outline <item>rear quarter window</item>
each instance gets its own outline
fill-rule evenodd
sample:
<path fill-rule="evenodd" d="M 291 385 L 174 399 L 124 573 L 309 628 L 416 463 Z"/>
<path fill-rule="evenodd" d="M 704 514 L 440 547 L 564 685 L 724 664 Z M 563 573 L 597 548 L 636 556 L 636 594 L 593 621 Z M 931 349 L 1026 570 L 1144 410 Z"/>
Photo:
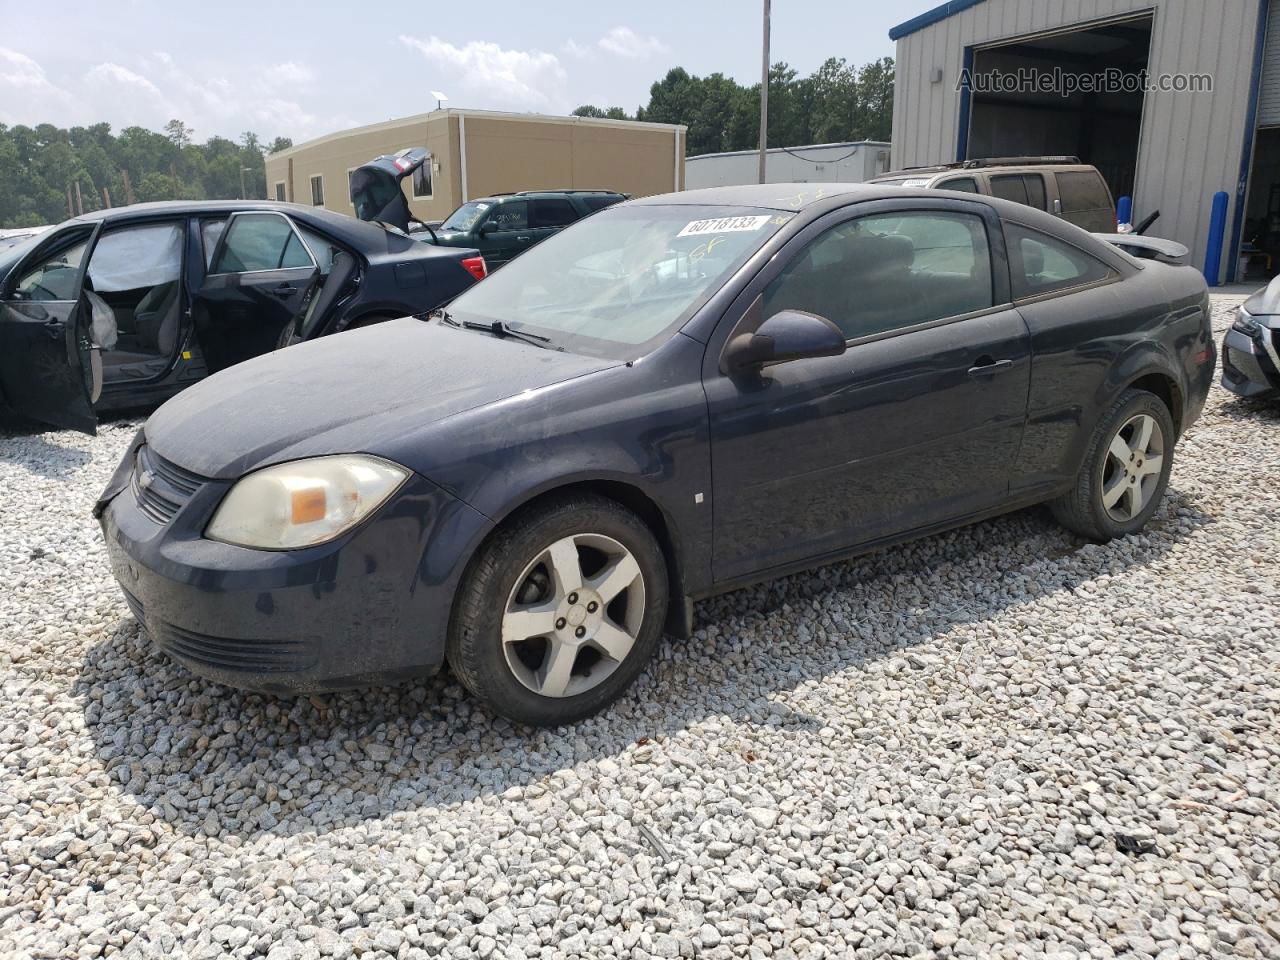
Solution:
<path fill-rule="evenodd" d="M 1006 221 L 1004 228 L 1010 252 L 1012 291 L 1015 300 L 1043 295 L 1098 282 L 1114 275 L 1115 271 L 1105 263 L 1069 244 L 1050 236 Z"/>
<path fill-rule="evenodd" d="M 1058 191 L 1064 213 L 1111 208 L 1110 195 L 1100 175 L 1093 171 L 1068 171 L 1056 173 Z"/>

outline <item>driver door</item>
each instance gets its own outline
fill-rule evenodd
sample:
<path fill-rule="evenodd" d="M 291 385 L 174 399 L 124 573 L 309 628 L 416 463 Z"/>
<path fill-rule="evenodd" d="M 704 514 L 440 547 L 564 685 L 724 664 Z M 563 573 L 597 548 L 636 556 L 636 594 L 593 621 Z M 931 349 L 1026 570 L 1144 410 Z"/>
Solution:
<path fill-rule="evenodd" d="M 479 230 L 479 247 L 491 271 L 508 262 L 535 242 L 529 219 L 529 202 L 524 199 L 496 204 Z"/>
<path fill-rule="evenodd" d="M 212 373 L 275 349 L 287 330 L 305 313 L 320 273 L 316 259 L 290 217 L 275 211 L 249 211 L 233 213 L 219 238 L 204 283 L 193 299 L 193 324 L 209 369 Z"/>
<path fill-rule="evenodd" d="M 15 268 L 0 294 L 0 382 L 10 408 L 32 419 L 95 435 L 96 419 L 93 407 L 102 385 L 102 368 L 93 339 L 91 306 L 83 298 L 84 273 L 101 228 L 101 223 L 57 232 Z"/>

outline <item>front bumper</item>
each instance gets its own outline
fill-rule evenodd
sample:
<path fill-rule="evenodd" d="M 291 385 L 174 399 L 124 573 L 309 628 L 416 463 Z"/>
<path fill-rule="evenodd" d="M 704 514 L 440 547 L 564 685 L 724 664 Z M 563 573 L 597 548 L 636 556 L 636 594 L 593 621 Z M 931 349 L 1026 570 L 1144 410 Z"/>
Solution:
<path fill-rule="evenodd" d="M 1222 351 L 1222 385 L 1236 395 L 1245 398 L 1257 398 L 1271 396 L 1280 392 L 1280 367 L 1265 343 L 1233 328 L 1224 337 Z M 1262 326 L 1258 337 L 1275 337 L 1275 331 Z"/>
<path fill-rule="evenodd" d="M 206 480 L 168 520 L 158 518 L 133 485 L 124 485 L 99 511 L 110 565 L 134 614 L 160 649 L 195 673 L 234 687 L 281 693 L 317 691 L 376 684 L 434 672 L 442 662 L 452 598 L 466 558 L 491 525 L 487 518 L 416 474 L 372 518 L 332 543 L 297 551 L 258 551 L 204 539 L 201 532 L 230 483 Z"/>

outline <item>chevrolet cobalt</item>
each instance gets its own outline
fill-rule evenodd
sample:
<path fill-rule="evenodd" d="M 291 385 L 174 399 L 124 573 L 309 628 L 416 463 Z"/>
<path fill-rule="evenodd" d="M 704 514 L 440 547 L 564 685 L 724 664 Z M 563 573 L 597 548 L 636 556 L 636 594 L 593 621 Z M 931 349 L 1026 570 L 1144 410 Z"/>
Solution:
<path fill-rule="evenodd" d="M 1067 528 L 1097 542 L 1138 532 L 1160 506 L 1178 439 L 1200 414 L 1215 368 L 1205 283 L 1193 268 L 1137 259 L 1046 213 L 996 198 L 871 185 L 764 185 L 710 189 L 630 201 L 599 212 L 545 241 L 425 320 L 408 318 L 259 357 L 217 374 L 166 403 L 141 430 L 97 506 L 111 564 L 134 614 L 160 648 L 195 672 L 233 686 L 283 693 L 364 685 L 435 671 L 447 660 L 464 685 L 497 712 L 525 724 L 560 724 L 595 713 L 619 696 L 646 666 L 665 632 L 688 632 L 694 599 L 1044 501 Z"/>

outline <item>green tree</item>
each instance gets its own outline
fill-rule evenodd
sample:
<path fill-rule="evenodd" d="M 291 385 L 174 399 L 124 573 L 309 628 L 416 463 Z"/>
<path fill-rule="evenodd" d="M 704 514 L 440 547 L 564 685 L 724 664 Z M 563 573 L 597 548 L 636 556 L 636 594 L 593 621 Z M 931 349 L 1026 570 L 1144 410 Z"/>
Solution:
<path fill-rule="evenodd" d="M 242 173 L 245 196 L 265 197 L 264 155 L 261 138 L 248 131 L 237 141 L 215 136 L 203 144 L 194 143 L 191 129 L 176 119 L 162 133 L 131 126 L 114 135 L 108 123 L 62 129 L 46 123 L 33 127 L 0 125 L 0 228 L 60 222 L 74 210 L 76 186 L 84 211 L 150 200 L 181 199 L 228 199 L 242 196 Z M 292 143 L 287 137 L 275 137 L 271 147 L 282 150 Z"/>
<path fill-rule="evenodd" d="M 622 120 L 635 119 L 629 115 L 620 107 L 601 108 L 593 105 L 584 105 L 576 108 L 572 111 L 572 115 L 583 117 Z"/>

